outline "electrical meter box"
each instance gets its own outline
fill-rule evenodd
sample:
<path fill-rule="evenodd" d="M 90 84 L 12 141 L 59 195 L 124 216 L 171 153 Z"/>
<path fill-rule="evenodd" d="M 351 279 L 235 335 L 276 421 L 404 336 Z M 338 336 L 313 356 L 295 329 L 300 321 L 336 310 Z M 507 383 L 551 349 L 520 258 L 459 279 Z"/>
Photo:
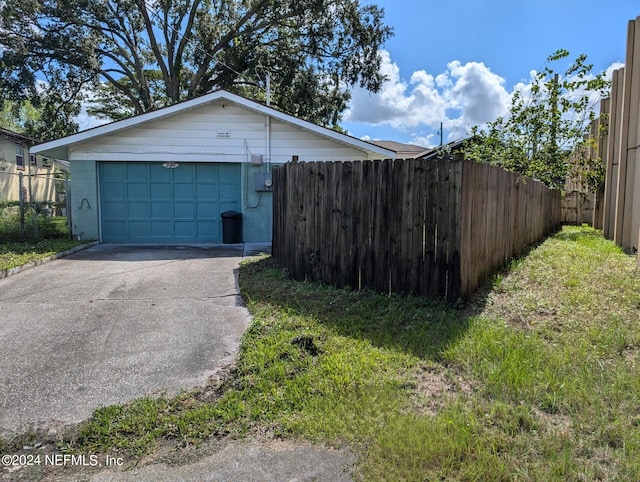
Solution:
<path fill-rule="evenodd" d="M 263 173 L 254 173 L 255 189 L 257 191 L 273 191 L 273 184 L 271 172 Z"/>

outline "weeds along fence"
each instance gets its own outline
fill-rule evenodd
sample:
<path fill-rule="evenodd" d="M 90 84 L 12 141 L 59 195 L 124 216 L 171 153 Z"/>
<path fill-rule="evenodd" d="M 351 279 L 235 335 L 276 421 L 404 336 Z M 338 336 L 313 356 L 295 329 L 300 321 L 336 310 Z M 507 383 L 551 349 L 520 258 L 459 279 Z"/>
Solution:
<path fill-rule="evenodd" d="M 69 178 L 64 172 L 51 172 L 52 170 L 45 173 L 39 172 L 31 173 L 0 171 L 0 218 L 6 220 L 14 216 L 18 216 L 17 233 L 0 233 L 1 238 L 38 238 L 42 233 L 38 232 L 39 228 L 38 217 L 68 216 L 69 210 Z M 0 228 L 14 230 L 15 223 L 0 223 Z"/>
<path fill-rule="evenodd" d="M 561 192 L 549 190 L 543 184 L 493 166 L 463 161 L 410 159 L 375 161 L 292 163 L 273 169 L 274 193 L 273 257 L 297 279 L 313 279 L 342 287 L 369 288 L 384 292 L 407 293 L 455 300 L 476 290 L 482 279 L 529 245 L 538 241 L 560 224 L 561 215 Z"/>

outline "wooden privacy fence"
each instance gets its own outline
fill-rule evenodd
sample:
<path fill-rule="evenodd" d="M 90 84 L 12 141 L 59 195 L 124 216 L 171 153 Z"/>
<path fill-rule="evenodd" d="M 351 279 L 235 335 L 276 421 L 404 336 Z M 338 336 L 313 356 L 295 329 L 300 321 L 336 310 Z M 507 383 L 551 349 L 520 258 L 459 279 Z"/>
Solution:
<path fill-rule="evenodd" d="M 640 16 L 628 23 L 626 56 L 625 67 L 612 72 L 612 82 L 611 97 L 602 103 L 601 112 L 605 113 L 608 124 L 606 147 L 602 157 L 606 164 L 606 174 L 604 200 L 603 234 L 606 238 L 614 240 L 616 244 L 630 250 L 638 250 L 640 246 Z M 637 263 L 640 267 L 640 256 Z"/>
<path fill-rule="evenodd" d="M 274 194 L 273 257 L 297 279 L 309 278 L 343 287 L 370 288 L 381 291 L 443 297 L 452 301 L 472 293 L 484 277 L 529 245 L 539 240 L 559 224 L 561 216 L 560 192 L 547 189 L 542 183 L 523 179 L 498 167 L 464 161 L 408 159 L 375 161 L 290 163 L 273 170 Z"/>

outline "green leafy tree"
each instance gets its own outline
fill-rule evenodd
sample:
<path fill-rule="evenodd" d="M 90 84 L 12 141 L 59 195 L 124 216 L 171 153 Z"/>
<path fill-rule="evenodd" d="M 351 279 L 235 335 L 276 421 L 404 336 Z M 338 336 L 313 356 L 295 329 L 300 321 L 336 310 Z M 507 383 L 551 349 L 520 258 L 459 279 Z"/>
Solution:
<path fill-rule="evenodd" d="M 77 131 L 77 125 L 72 119 L 78 112 L 77 106 L 62 102 L 54 89 L 39 92 L 37 100 L 38 108 L 29 100 L 20 101 L 0 100 L 0 126 L 28 136 L 36 140 L 42 140 L 54 138 L 61 135 L 71 134 Z"/>
<path fill-rule="evenodd" d="M 23 134 L 26 134 L 26 124 L 34 119 L 39 118 L 39 113 L 30 102 L 15 102 L 5 101 L 0 110 L 0 127 Z"/>
<path fill-rule="evenodd" d="M 87 91 L 94 92 L 92 113 L 112 120 L 145 112 L 198 96 L 216 88 L 222 88 L 263 100 L 266 74 L 270 73 L 273 87 L 272 104 L 285 112 L 328 126 L 336 125 L 349 100 L 348 87 L 356 84 L 376 92 L 385 80 L 379 71 L 380 61 L 379 50 L 393 32 L 383 22 L 383 10 L 374 5 L 361 5 L 359 0 L 216 0 L 4 0 L 0 15 L 0 29 L 3 33 L 0 48 L 0 86 L 4 98 L 37 98 L 77 106 Z M 69 115 L 71 110 L 61 109 L 51 115 Z"/>
<path fill-rule="evenodd" d="M 552 65 L 570 56 L 567 50 L 559 50 L 548 58 L 544 68 L 534 76 L 528 96 L 514 91 L 509 113 L 482 128 L 477 126 L 471 130 L 471 139 L 464 148 L 466 158 L 501 166 L 505 168 L 539 180 L 551 187 L 561 189 L 564 185 L 567 174 L 571 174 L 572 153 L 584 148 L 591 121 L 595 118 L 594 100 L 606 94 L 609 86 L 602 73 L 597 75 L 591 74 L 592 68 L 585 55 L 579 55 L 562 75 L 556 73 Z M 588 178 L 595 183 L 603 176 L 602 161 L 598 158 L 583 158 L 581 162 L 583 172 L 589 171 Z"/>

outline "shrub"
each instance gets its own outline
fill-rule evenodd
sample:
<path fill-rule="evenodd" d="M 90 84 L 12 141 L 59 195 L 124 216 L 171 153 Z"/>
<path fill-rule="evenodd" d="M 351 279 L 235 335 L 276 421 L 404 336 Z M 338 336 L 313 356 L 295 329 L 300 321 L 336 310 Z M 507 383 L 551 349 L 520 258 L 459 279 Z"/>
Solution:
<path fill-rule="evenodd" d="M 20 207 L 13 205 L 7 203 L 0 207 L 0 242 L 14 242 L 22 240 L 34 240 L 65 237 L 67 234 L 63 223 L 57 223 L 48 214 L 47 210 L 40 209 L 39 212 L 30 209 L 25 212 L 24 223 L 24 232 L 21 232 Z"/>

